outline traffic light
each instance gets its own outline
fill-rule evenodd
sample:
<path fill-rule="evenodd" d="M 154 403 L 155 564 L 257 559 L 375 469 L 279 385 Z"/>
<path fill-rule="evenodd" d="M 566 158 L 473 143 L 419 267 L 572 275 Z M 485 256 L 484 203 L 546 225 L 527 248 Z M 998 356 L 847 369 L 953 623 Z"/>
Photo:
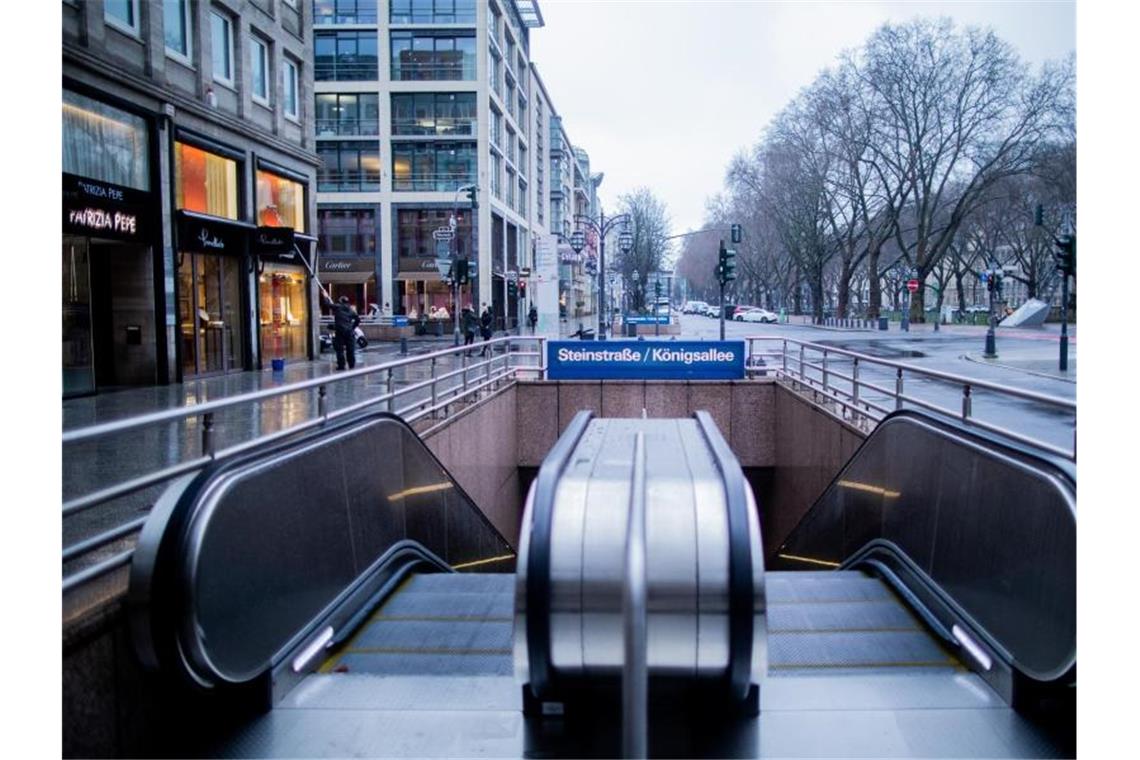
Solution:
<path fill-rule="evenodd" d="M 527 294 L 527 283 L 524 281 L 520 281 L 518 285 L 518 292 L 520 297 L 525 299 Z"/>
<path fill-rule="evenodd" d="M 732 224 L 730 228 L 730 239 L 733 244 L 737 244 L 742 242 L 742 228 L 740 224 Z"/>
<path fill-rule="evenodd" d="M 474 210 L 478 208 L 478 203 L 477 198 L 478 188 L 475 184 L 467 187 L 466 192 L 467 197 L 472 209 Z"/>
<path fill-rule="evenodd" d="M 468 260 L 465 258 L 460 258 L 455 260 L 453 269 L 455 274 L 454 278 L 457 283 L 461 285 L 468 283 L 468 278 L 469 274 L 468 269 Z"/>
<path fill-rule="evenodd" d="M 518 292 L 516 282 L 510 279 L 507 284 L 508 296 L 512 298 L 517 297 Z"/>
<path fill-rule="evenodd" d="M 1075 276 L 1076 258 L 1076 236 L 1067 234 L 1060 237 L 1054 238 L 1056 248 L 1054 255 L 1057 270 L 1067 276 Z"/>
<path fill-rule="evenodd" d="M 727 283 L 736 279 L 736 250 L 727 248 L 721 240 L 719 252 L 719 260 L 717 268 L 717 276 L 722 285 Z"/>
<path fill-rule="evenodd" d="M 478 263 L 477 259 L 473 258 L 467 260 L 467 281 L 472 282 L 478 277 Z"/>

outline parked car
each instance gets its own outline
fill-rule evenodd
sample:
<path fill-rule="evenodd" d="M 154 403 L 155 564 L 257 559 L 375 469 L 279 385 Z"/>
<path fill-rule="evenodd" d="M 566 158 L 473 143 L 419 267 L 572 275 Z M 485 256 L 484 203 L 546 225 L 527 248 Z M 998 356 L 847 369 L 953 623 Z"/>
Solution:
<path fill-rule="evenodd" d="M 778 322 L 778 315 L 770 311 L 759 308 L 753 308 L 743 313 L 740 320 L 745 322 L 774 323 Z"/>
<path fill-rule="evenodd" d="M 744 321 L 743 317 L 745 313 L 752 311 L 758 308 L 758 307 L 747 305 L 737 305 L 733 312 L 733 320 L 738 321 Z"/>
<path fill-rule="evenodd" d="M 681 310 L 683 314 L 702 314 L 707 305 L 704 301 L 694 300 L 685 303 Z"/>
<path fill-rule="evenodd" d="M 706 305 L 701 313 L 706 317 L 715 318 L 719 317 L 719 307 L 714 305 Z"/>

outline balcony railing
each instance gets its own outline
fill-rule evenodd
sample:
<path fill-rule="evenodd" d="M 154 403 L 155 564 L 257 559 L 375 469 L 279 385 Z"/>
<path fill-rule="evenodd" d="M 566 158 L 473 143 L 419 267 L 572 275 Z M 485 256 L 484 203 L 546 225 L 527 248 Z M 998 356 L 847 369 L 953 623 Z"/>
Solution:
<path fill-rule="evenodd" d="M 316 137 L 335 136 L 374 136 L 379 134 L 379 119 L 318 119 L 316 121 Z"/>
<path fill-rule="evenodd" d="M 317 184 L 317 192 L 378 192 L 380 188 L 380 175 L 379 171 L 327 170 L 318 171 Z"/>
<path fill-rule="evenodd" d="M 475 178 L 469 175 L 441 174 L 423 174 L 419 175 L 407 176 L 393 175 L 393 191 L 453 192 L 463 185 L 474 184 Z"/>
<path fill-rule="evenodd" d="M 392 81 L 474 81 L 476 76 L 474 59 L 462 62 L 441 64 L 435 63 L 407 63 L 393 62 L 392 67 Z"/>
<path fill-rule="evenodd" d="M 476 134 L 477 118 L 437 118 L 431 119 L 392 119 L 392 134 L 398 136 L 471 136 Z"/>
<path fill-rule="evenodd" d="M 372 25 L 378 23 L 378 15 L 375 9 L 361 10 L 350 13 L 331 12 L 323 9 L 316 9 L 313 20 L 314 25 L 364 24 Z"/>
<path fill-rule="evenodd" d="M 314 77 L 316 81 L 371 81 L 379 78 L 377 61 L 360 63 L 341 62 L 327 63 L 317 63 L 314 67 Z"/>

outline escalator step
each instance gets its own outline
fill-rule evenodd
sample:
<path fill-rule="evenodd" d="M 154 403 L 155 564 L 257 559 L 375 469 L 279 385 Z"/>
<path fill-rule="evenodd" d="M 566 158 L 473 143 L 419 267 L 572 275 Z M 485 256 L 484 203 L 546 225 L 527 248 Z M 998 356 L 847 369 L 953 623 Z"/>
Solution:
<path fill-rule="evenodd" d="M 771 633 L 789 633 L 803 631 L 859 630 L 905 630 L 916 631 L 921 630 L 921 625 L 912 613 L 898 604 L 893 598 L 877 601 L 817 603 L 783 603 L 771 604 L 768 609 L 768 626 Z"/>
<path fill-rule="evenodd" d="M 852 669 L 945 668 L 953 668 L 959 665 L 926 631 L 901 632 L 889 631 L 868 632 L 833 631 L 800 633 L 770 633 L 768 640 L 768 659 L 770 672 Z"/>
<path fill-rule="evenodd" d="M 513 594 L 496 593 L 492 594 L 448 592 L 417 592 L 409 590 L 390 598 L 373 617 L 373 620 L 403 618 L 415 618 L 426 619 L 439 617 L 508 620 L 512 618 L 514 610 Z"/>
<path fill-rule="evenodd" d="M 401 675 L 460 676 L 494 675 L 509 676 L 513 674 L 513 660 L 510 652 L 475 652 L 433 653 L 429 652 L 369 653 L 359 653 L 347 651 L 338 659 L 337 670 L 348 674 Z"/>
<path fill-rule="evenodd" d="M 400 593 L 455 593 L 514 594 L 515 575 L 506 573 L 430 573 L 412 576 Z"/>
<path fill-rule="evenodd" d="M 512 620 L 504 621 L 456 620 L 383 620 L 371 623 L 354 638 L 348 650 L 358 652 L 374 650 L 425 651 L 490 651 L 507 650 L 511 649 Z"/>

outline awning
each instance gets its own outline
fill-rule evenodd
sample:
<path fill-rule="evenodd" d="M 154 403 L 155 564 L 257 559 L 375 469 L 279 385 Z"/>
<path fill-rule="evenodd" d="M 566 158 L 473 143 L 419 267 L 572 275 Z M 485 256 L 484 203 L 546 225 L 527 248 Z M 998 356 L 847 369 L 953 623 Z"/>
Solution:
<path fill-rule="evenodd" d="M 437 271 L 433 272 L 425 271 L 418 271 L 414 272 L 401 272 L 396 275 L 395 280 L 400 281 L 418 281 L 437 282 L 442 280 L 441 276 Z"/>
<path fill-rule="evenodd" d="M 321 272 L 317 275 L 322 284 L 330 284 L 334 283 L 343 284 L 361 284 L 374 280 L 374 273 L 370 271 L 365 272 Z"/>

